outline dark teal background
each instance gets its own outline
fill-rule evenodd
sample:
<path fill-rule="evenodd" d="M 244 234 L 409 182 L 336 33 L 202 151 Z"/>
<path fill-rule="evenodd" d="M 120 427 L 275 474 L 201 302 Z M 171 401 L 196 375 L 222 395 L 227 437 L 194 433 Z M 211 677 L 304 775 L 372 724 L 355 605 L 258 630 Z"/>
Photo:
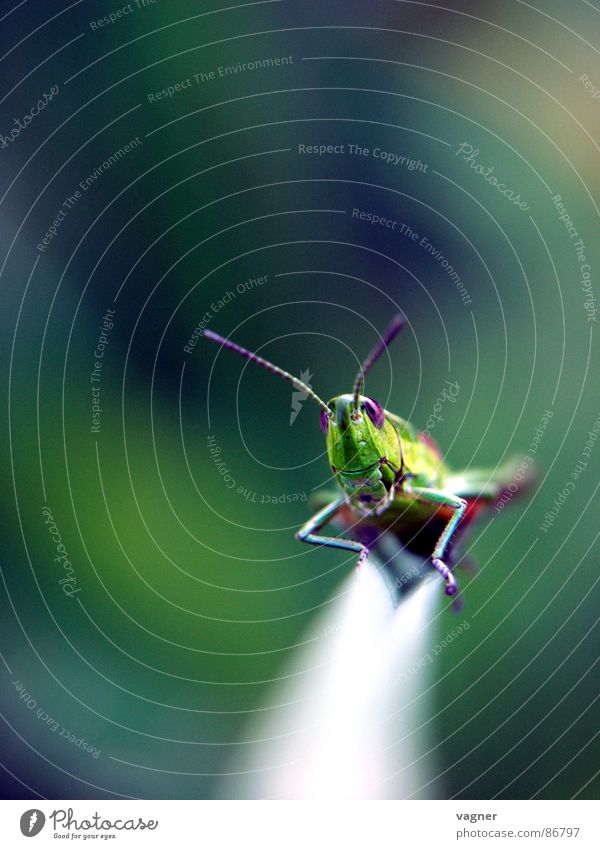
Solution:
<path fill-rule="evenodd" d="M 530 496 L 481 522 L 470 546 L 480 572 L 462 578 L 469 631 L 435 666 L 430 740 L 438 748 L 446 797 L 596 798 L 598 794 L 598 445 L 547 533 L 540 527 L 574 470 L 598 417 L 598 348 L 593 310 L 587 312 L 575 247 L 551 199 L 559 193 L 585 245 L 594 294 L 598 294 L 599 99 L 579 80 L 584 73 L 599 87 L 600 10 L 591 3 L 459 2 L 267 2 L 233 5 L 156 1 L 94 31 L 89 23 L 122 7 L 103 2 L 3 4 L 0 133 L 5 136 L 54 83 L 60 92 L 0 154 L 1 352 L 3 394 L 1 605 L 2 776 L 6 798 L 219 798 L 223 775 L 245 746 L 247 724 L 267 701 L 316 613 L 326 606 L 352 562 L 339 552 L 302 547 L 293 536 L 309 512 L 305 498 L 328 482 L 317 408 L 308 401 L 290 428 L 291 388 L 201 338 L 189 354 L 183 350 L 208 310 L 209 326 L 297 374 L 309 370 L 313 387 L 324 399 L 349 390 L 359 362 L 397 308 L 404 311 L 410 326 L 369 378 L 369 393 L 423 428 L 446 379 L 459 382 L 460 394 L 433 432 L 451 466 L 490 465 L 526 453 L 544 412 L 554 412 L 536 455 L 538 482 Z M 291 55 L 292 64 L 228 75 L 150 103 L 147 95 L 220 66 Z M 69 211 L 46 251 L 36 249 L 67 197 L 108 157 L 137 136 L 142 143 L 105 170 Z M 92 433 L 90 374 L 106 308 L 116 310 L 102 365 L 100 433 Z M 62 573 L 41 512 L 50 508 L 73 566 L 78 592 L 69 599 L 58 584 Z M 463 142 L 530 206 L 521 211 L 456 154 Z M 415 157 L 428 166 L 425 172 L 346 152 L 350 144 Z M 351 217 L 354 207 L 396 220 L 420 234 L 417 241 Z M 448 259 L 470 295 L 467 305 L 441 264 L 418 243 L 423 236 Z M 39 709 L 101 752 L 95 759 L 36 716 Z M 431 625 L 433 642 L 456 622 L 441 593 L 439 614 Z M 206 440 L 212 434 L 235 486 L 230 489 L 215 466 Z M 345 154 L 302 155 L 297 145 L 345 145 Z M 267 282 L 240 294 L 237 284 L 267 274 Z M 37 705 L 28 709 L 14 682 L 20 682 Z"/>

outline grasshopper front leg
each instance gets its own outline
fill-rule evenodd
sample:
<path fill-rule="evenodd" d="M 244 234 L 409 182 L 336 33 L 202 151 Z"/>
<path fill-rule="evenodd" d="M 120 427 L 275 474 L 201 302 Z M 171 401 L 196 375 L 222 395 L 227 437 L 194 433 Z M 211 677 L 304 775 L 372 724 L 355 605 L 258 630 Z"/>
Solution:
<path fill-rule="evenodd" d="M 355 566 L 359 566 L 367 559 L 369 552 L 368 548 L 358 541 L 326 536 L 321 536 L 316 533 L 333 518 L 337 511 L 341 509 L 346 502 L 345 496 L 336 499 L 318 512 L 302 526 L 296 534 L 296 538 L 300 541 L 316 545 L 321 545 L 353 551 L 360 553 Z"/>
<path fill-rule="evenodd" d="M 447 595 L 452 596 L 458 592 L 458 586 L 454 577 L 443 559 L 446 550 L 467 507 L 467 501 L 457 496 L 429 488 L 413 487 L 409 491 L 422 501 L 452 508 L 454 512 L 440 536 L 432 554 L 432 564 L 444 579 L 446 584 L 445 591 Z"/>

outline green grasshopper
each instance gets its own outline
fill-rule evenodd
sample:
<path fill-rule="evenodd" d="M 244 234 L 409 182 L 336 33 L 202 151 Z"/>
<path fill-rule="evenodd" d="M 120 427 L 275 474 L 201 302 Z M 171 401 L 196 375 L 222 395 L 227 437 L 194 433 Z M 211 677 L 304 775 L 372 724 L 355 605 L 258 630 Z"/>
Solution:
<path fill-rule="evenodd" d="M 352 393 L 334 397 L 327 404 L 304 382 L 259 356 L 210 330 L 203 331 L 205 336 L 286 380 L 320 406 L 320 425 L 326 437 L 327 454 L 333 475 L 341 491 L 300 528 L 295 537 L 303 542 L 348 550 L 358 553 L 356 565 L 363 564 L 380 535 L 391 532 L 408 548 L 431 556 L 431 564 L 444 580 L 446 595 L 455 596 L 459 590 L 448 556 L 459 529 L 464 530 L 481 508 L 499 498 L 510 480 L 510 472 L 506 468 L 495 472 L 480 470 L 452 474 L 443 461 L 440 450 L 428 434 L 420 433 L 408 422 L 386 410 L 375 400 L 362 394 L 366 375 L 407 322 L 402 315 L 397 315 L 363 363 L 356 377 Z M 319 531 L 333 520 L 359 539 L 319 535 Z"/>

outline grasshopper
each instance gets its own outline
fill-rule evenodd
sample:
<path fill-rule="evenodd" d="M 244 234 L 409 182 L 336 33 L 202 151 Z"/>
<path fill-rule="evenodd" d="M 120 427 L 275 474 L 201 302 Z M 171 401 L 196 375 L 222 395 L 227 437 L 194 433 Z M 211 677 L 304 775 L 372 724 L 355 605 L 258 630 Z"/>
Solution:
<path fill-rule="evenodd" d="M 386 410 L 374 399 L 363 394 L 366 375 L 406 323 L 405 317 L 398 313 L 362 364 L 355 379 L 352 393 L 340 395 L 325 403 L 307 384 L 261 357 L 212 331 L 204 330 L 205 336 L 286 380 L 320 406 L 320 426 L 325 435 L 327 455 L 333 476 L 338 485 L 337 493 L 297 532 L 296 539 L 306 543 L 343 549 L 357 553 L 357 568 L 364 562 L 381 534 L 392 533 L 408 548 L 430 556 L 431 564 L 443 579 L 447 596 L 456 596 L 458 588 L 449 554 L 459 532 L 466 528 L 481 508 L 500 498 L 511 477 L 512 465 L 499 471 L 473 470 L 454 475 L 443 461 L 439 447 L 428 434 L 418 432 L 409 422 Z M 323 535 L 319 533 L 329 522 L 337 522 L 346 532 L 353 531 L 356 539 Z"/>

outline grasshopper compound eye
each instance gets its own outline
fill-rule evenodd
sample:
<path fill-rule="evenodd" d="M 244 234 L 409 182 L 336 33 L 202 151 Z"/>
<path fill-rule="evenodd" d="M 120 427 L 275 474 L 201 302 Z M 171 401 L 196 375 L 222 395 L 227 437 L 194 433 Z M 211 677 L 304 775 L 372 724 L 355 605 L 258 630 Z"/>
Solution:
<path fill-rule="evenodd" d="M 376 400 L 369 398 L 365 398 L 363 407 L 372 422 L 378 429 L 382 428 L 385 422 L 385 413 L 383 408 Z"/>
<path fill-rule="evenodd" d="M 329 416 L 324 410 L 320 410 L 320 427 L 324 434 L 327 434 L 328 430 L 330 414 Z"/>

